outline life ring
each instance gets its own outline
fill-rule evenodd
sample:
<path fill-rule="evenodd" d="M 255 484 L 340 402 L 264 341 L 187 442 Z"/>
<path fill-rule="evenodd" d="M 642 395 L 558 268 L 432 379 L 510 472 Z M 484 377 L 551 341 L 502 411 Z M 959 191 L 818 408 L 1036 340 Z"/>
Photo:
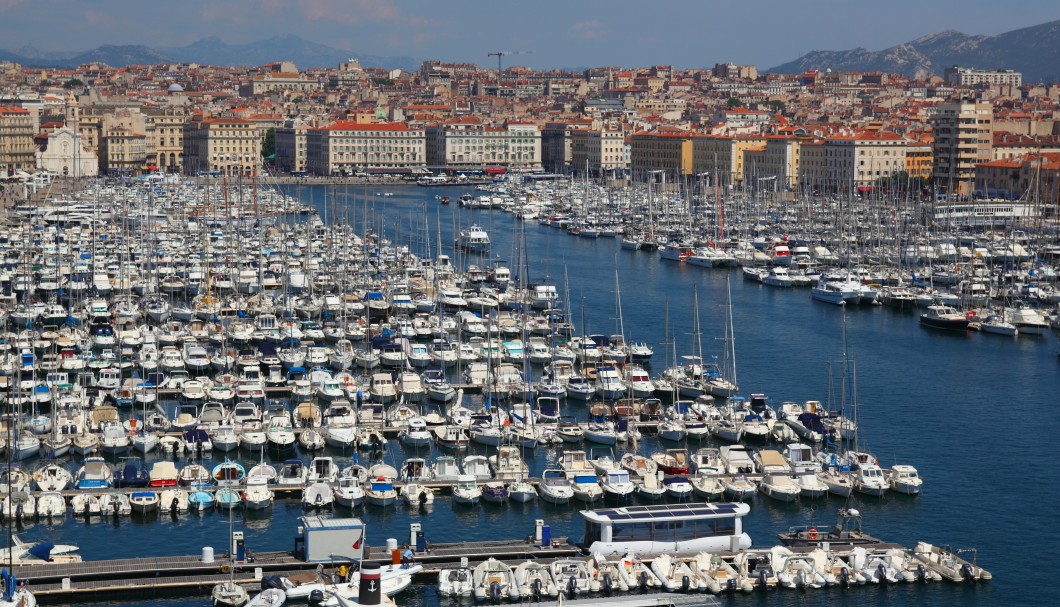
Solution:
<path fill-rule="evenodd" d="M 807 533 L 807 535 L 808 539 L 812 540 L 816 540 L 819 538 L 819 534 L 816 528 L 810 528 Z"/>

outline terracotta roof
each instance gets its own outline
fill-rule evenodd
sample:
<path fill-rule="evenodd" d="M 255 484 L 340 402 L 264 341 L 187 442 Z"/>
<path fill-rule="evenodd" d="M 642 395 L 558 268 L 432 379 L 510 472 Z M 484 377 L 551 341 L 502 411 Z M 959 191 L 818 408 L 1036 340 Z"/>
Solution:
<path fill-rule="evenodd" d="M 394 123 L 381 123 L 373 124 L 359 123 L 351 121 L 340 121 L 324 128 L 330 131 L 387 131 L 391 132 L 408 131 L 409 127 L 404 123 L 392 122 Z"/>

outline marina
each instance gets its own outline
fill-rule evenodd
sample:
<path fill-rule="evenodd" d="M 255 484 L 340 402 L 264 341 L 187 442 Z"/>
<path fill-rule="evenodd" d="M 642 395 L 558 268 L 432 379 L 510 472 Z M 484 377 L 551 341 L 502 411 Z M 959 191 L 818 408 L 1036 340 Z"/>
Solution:
<path fill-rule="evenodd" d="M 440 546 L 459 539 L 462 524 L 482 525 L 485 542 L 546 519 L 556 534 L 577 541 L 583 534 L 577 496 L 558 505 L 544 495 L 548 470 L 559 470 L 590 506 L 605 498 L 630 505 L 735 498 L 751 504 L 743 527 L 756 548 L 792 524 L 828 519 L 838 507 L 853 502 L 896 548 L 933 540 L 977 547 L 1003 590 L 1005 548 L 970 529 L 943 522 L 946 503 L 962 495 L 923 433 L 943 425 L 983 433 L 971 417 L 946 415 L 945 408 L 988 406 L 971 385 L 952 385 L 967 365 L 1011 379 L 1025 399 L 1039 400 L 1056 385 L 1056 342 L 1048 327 L 1057 309 L 1049 279 L 1027 283 L 1028 276 L 1048 277 L 1047 249 L 1039 248 L 1032 275 L 990 278 L 988 263 L 969 258 L 966 278 L 886 267 L 860 281 L 856 304 L 822 306 L 804 289 L 780 289 L 782 271 L 765 280 L 742 280 L 723 264 L 696 267 L 696 248 L 673 259 L 651 251 L 650 233 L 630 249 L 622 236 L 589 238 L 584 215 L 573 233 L 535 222 L 517 194 L 489 206 L 442 205 L 430 187 L 395 187 L 394 197 L 288 185 L 286 192 L 312 205 L 312 213 L 273 193 L 256 208 L 231 201 L 260 196 L 245 188 L 224 193 L 232 208 L 183 209 L 181 246 L 170 251 L 176 229 L 122 210 L 123 227 L 153 246 L 139 250 L 112 244 L 135 241 L 131 235 L 93 236 L 105 213 L 95 206 L 64 214 L 22 214 L 41 220 L 30 251 L 18 251 L 25 239 L 10 238 L 10 294 L 7 403 L 24 414 L 5 419 L 11 456 L 29 476 L 46 462 L 37 458 L 62 436 L 94 443 L 112 474 L 137 455 L 146 474 L 160 462 L 173 462 L 175 491 L 210 494 L 210 507 L 162 512 L 163 488 L 58 489 L 63 511 L 41 516 L 43 492 L 27 485 L 38 514 L 27 516 L 26 502 L 3 508 L 16 532 L 81 545 L 84 562 L 198 552 L 205 530 L 225 525 L 226 480 L 235 481 L 233 508 L 255 551 L 278 572 L 298 569 L 286 555 L 294 518 L 357 486 L 366 503 L 353 509 L 372 524 L 370 542 L 405 534 L 408 522 L 418 520 Z M 886 304 L 887 284 L 938 306 L 960 306 L 962 331 L 938 332 Z M 64 503 L 77 495 L 138 495 L 156 510 L 92 513 Z M 176 540 L 171 546 L 128 546 L 121 555 L 90 546 L 108 537 L 147 533 Z M 218 583 L 187 556 L 165 583 L 176 589 Z M 1000 340 L 985 331 L 991 313 L 1020 321 L 1018 337 Z M 683 220 L 648 203 L 643 209 L 659 236 Z M 649 462 L 663 474 L 610 477 L 628 453 L 633 471 Z M 249 500 L 256 465 L 269 506 L 256 511 Z M 45 282 L 51 267 L 64 287 L 40 289 L 27 299 L 26 280 Z M 236 267 L 231 261 L 250 238 L 259 262 Z M 759 249 L 749 240 L 752 268 L 756 251 L 769 252 L 765 268 L 784 258 L 775 242 Z M 485 245 L 454 247 L 464 229 L 488 235 Z M 439 401 L 428 396 L 427 365 L 440 366 Z M 997 259 L 1020 260 L 1030 242 L 1022 237 Z M 73 477 L 91 450 L 59 459 Z M 198 271 L 173 261 L 189 252 L 202 249 Z M 924 589 L 924 601 L 951 604 L 945 591 Z M 299 482 L 283 484 L 286 466 L 300 461 Z M 480 496 L 459 504 L 464 475 Z M 105 580 L 84 579 L 114 597 L 123 591 Z M 81 243 L 53 228 L 81 225 Z M 902 364 L 917 349 L 934 364 Z M 978 277 L 988 295 L 973 294 L 967 277 Z M 635 366 L 651 387 L 636 395 Z M 437 429 L 453 426 L 465 433 L 442 440 Z M 61 584 L 40 579 L 41 600 Z M 591 477 L 581 475 L 568 453 L 579 454 Z M 230 461 L 243 471 L 230 478 L 219 467 Z M 240 581 L 257 583 L 262 576 L 242 568 Z M 94 286 L 72 295 L 76 275 Z M 417 582 L 412 600 L 433 604 Z M 233 419 L 242 402 L 258 415 Z M 1010 458 L 1012 446 L 999 445 L 992 456 Z M 196 482 L 194 465 L 205 469 L 209 482 Z M 895 411 L 920 430 L 892 422 Z M 649 348 L 635 364 L 632 345 Z M 400 500 L 413 485 L 423 497 Z M 735 458 L 745 443 L 747 464 Z M 336 517 L 352 511 L 336 502 Z M 423 472 L 405 467 L 419 458 Z M 561 376 L 564 360 L 575 373 Z M 1025 307 L 1006 298 L 1019 293 Z"/>

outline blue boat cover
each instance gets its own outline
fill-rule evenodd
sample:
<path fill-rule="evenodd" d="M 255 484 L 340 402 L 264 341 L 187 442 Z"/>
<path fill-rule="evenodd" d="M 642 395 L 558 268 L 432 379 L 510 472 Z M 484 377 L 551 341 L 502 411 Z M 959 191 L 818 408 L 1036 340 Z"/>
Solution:
<path fill-rule="evenodd" d="M 32 547 L 28 550 L 29 554 L 43 561 L 50 561 L 50 554 L 55 545 L 49 541 L 44 541 Z"/>

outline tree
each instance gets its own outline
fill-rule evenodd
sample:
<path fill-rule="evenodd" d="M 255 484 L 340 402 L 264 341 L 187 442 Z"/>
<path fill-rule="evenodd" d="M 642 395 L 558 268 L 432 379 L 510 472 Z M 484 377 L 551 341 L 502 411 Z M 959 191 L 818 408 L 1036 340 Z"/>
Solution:
<path fill-rule="evenodd" d="M 84 87 L 84 82 L 76 78 L 74 78 L 67 81 L 63 84 L 63 89 L 71 89 L 77 87 Z"/>
<path fill-rule="evenodd" d="M 274 155 L 276 150 L 275 139 L 275 128 L 269 128 L 266 132 L 263 140 L 261 151 L 263 157 L 267 158 Z"/>
<path fill-rule="evenodd" d="M 777 112 L 783 112 L 786 106 L 785 102 L 781 100 L 770 100 L 767 104 Z"/>
<path fill-rule="evenodd" d="M 735 97 L 731 97 L 726 100 L 726 105 L 729 109 L 734 108 L 741 106 L 743 102 L 739 98 Z"/>

